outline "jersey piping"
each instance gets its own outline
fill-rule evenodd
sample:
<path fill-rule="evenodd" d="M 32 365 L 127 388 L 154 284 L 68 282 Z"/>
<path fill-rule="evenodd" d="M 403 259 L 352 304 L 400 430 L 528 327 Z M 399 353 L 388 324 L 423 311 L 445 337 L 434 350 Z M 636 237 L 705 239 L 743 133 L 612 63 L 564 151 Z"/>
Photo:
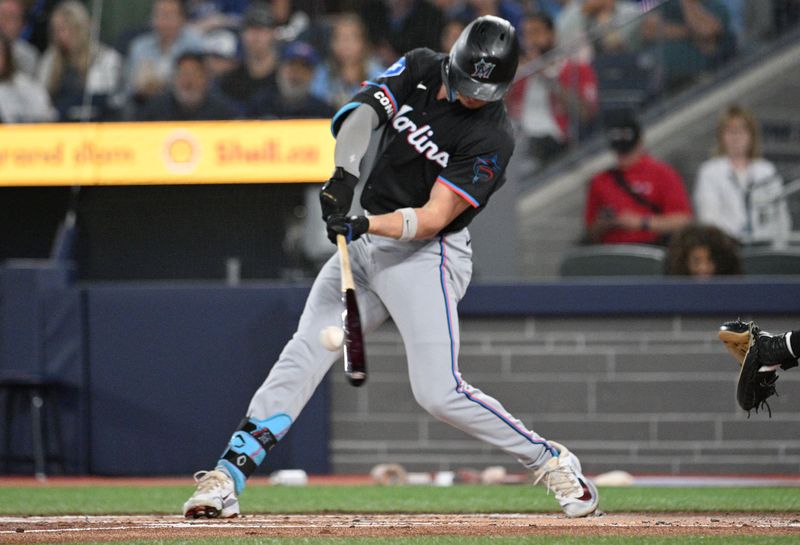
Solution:
<path fill-rule="evenodd" d="M 479 202 L 463 190 L 459 188 L 454 184 L 448 180 L 441 176 L 437 176 L 437 182 L 443 185 L 454 192 L 469 203 L 472 207 L 477 208 L 480 206 Z"/>

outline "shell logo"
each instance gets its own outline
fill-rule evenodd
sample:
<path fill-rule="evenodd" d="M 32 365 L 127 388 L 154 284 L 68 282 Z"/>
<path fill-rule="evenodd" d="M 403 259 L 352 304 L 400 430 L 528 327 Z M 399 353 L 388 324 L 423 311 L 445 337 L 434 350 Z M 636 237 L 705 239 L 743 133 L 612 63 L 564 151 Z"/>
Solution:
<path fill-rule="evenodd" d="M 170 133 L 165 139 L 162 151 L 162 156 L 166 167 L 170 171 L 176 174 L 189 174 L 193 172 L 201 159 L 201 148 L 200 144 L 193 134 L 185 130 L 178 130 Z"/>

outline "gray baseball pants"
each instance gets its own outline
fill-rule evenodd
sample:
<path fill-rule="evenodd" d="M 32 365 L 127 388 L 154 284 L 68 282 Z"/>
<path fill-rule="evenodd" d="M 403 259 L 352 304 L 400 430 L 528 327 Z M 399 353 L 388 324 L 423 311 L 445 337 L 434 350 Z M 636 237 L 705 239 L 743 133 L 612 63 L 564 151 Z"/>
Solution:
<path fill-rule="evenodd" d="M 471 250 L 468 229 L 431 239 L 407 242 L 367 234 L 349 245 L 351 262 L 364 334 L 373 331 L 389 317 L 393 319 L 402 337 L 406 351 L 411 388 L 416 401 L 433 416 L 516 457 L 527 468 L 538 467 L 548 460 L 553 452 L 549 444 L 506 411 L 500 402 L 468 384 L 458 371 L 459 327 L 456 306 L 466 291 L 472 272 Z M 294 421 L 328 370 L 341 355 L 324 349 L 319 340 L 319 333 L 326 326 L 341 324 L 341 282 L 338 256 L 334 255 L 322 268 L 312 287 L 296 332 L 287 344 L 266 380 L 254 395 L 248 410 L 248 417 L 264 420 L 278 413 L 285 413 Z"/>

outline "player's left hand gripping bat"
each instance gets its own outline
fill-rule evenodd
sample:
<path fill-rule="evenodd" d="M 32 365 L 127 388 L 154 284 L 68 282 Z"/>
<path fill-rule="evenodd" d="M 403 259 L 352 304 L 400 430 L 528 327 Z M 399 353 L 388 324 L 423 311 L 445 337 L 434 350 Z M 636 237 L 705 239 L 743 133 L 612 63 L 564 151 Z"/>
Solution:
<path fill-rule="evenodd" d="M 337 243 L 341 273 L 341 284 L 343 308 L 342 316 L 344 336 L 344 369 L 350 383 L 354 386 L 361 386 L 366 380 L 367 376 L 365 352 L 360 317 L 356 297 L 347 243 L 344 235 L 337 235 Z"/>

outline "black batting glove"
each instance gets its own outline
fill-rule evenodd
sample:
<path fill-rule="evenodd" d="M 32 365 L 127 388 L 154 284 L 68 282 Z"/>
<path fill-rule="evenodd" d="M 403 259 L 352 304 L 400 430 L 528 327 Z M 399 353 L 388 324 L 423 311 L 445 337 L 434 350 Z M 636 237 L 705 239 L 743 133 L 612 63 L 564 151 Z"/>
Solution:
<path fill-rule="evenodd" d="M 324 184 L 320 191 L 320 201 L 322 212 L 322 220 L 327 221 L 329 217 L 336 215 L 345 215 L 350 209 L 352 202 L 355 188 L 359 179 L 340 167 L 336 167 L 333 176 Z"/>
<path fill-rule="evenodd" d="M 333 215 L 328 218 L 326 222 L 328 239 L 335 245 L 337 241 L 337 235 L 344 235 L 347 242 L 349 243 L 359 238 L 368 231 L 369 225 L 369 219 L 364 216 L 355 216 Z"/>

